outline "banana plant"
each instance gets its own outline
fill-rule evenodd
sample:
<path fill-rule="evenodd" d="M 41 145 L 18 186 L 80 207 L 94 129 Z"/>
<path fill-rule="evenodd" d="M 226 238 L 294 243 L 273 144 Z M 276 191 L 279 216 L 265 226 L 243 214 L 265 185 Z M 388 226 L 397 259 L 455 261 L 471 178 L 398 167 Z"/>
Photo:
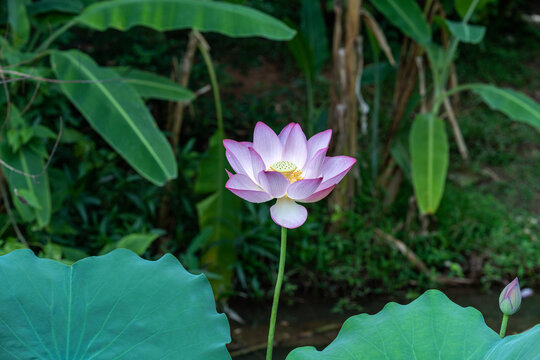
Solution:
<path fill-rule="evenodd" d="M 413 187 L 420 212 L 426 214 L 435 214 L 443 195 L 449 161 L 449 147 L 445 124 L 441 119 L 441 108 L 444 106 L 448 112 L 449 96 L 462 91 L 471 91 L 477 95 L 491 108 L 503 113 L 513 120 L 525 123 L 540 131 L 540 104 L 524 94 L 511 89 L 500 88 L 490 84 L 465 84 L 449 89 L 447 87 L 450 66 L 455 57 L 459 43 L 479 44 L 486 33 L 486 27 L 468 24 L 477 6 L 485 5 L 488 1 L 472 0 L 457 0 L 455 5 L 462 18 L 458 20 L 444 20 L 443 30 L 448 32 L 452 38 L 447 49 L 435 42 L 432 35 L 433 32 L 416 1 L 410 0 L 371 0 L 372 5 L 386 17 L 388 21 L 398 28 L 407 36 L 423 47 L 429 60 L 433 84 L 433 92 L 431 96 L 431 107 L 416 116 L 410 130 L 409 141 Z M 459 143 L 459 135 L 455 138 Z"/>
<path fill-rule="evenodd" d="M 76 49 L 58 50 L 53 46 L 58 37 L 76 26 L 99 31 L 110 29 L 126 31 L 135 26 L 143 26 L 159 31 L 195 29 L 201 32 L 214 32 L 233 37 L 246 37 L 257 36 L 272 40 L 288 40 L 294 36 L 294 30 L 275 18 L 245 6 L 215 1 L 181 0 L 121 0 L 96 2 L 43 0 L 39 2 L 8 0 L 7 5 L 7 31 L 0 39 L 0 71 L 2 86 L 0 101 L 5 126 L 2 131 L 2 139 L 9 138 L 9 134 L 18 133 L 20 138 L 11 135 L 13 147 L 2 144 L 1 157 L 5 174 L 15 206 L 22 220 L 34 224 L 37 229 L 45 227 L 49 221 L 51 213 L 50 190 L 44 160 L 50 157 L 45 148 L 46 140 L 55 137 L 53 129 L 44 123 L 31 123 L 25 116 L 25 112 L 37 98 L 44 97 L 52 90 L 63 94 L 97 133 L 138 173 L 152 183 L 159 186 L 176 177 L 178 169 L 172 148 L 144 103 L 147 98 L 181 102 L 193 101 L 194 93 L 163 77 L 138 69 L 106 67 L 99 64 L 88 54 Z M 35 85 L 33 93 L 27 93 L 21 82 L 31 82 Z"/>

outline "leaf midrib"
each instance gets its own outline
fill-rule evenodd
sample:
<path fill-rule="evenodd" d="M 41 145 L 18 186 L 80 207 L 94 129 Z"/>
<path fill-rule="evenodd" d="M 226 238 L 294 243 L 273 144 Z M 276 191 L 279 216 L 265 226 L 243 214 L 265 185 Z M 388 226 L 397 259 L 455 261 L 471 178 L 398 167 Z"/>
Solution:
<path fill-rule="evenodd" d="M 190 93 L 190 91 L 184 88 L 180 88 L 175 85 L 158 82 L 156 81 L 146 80 L 135 78 L 124 78 L 128 83 L 137 84 L 141 84 L 146 85 L 150 87 L 159 88 L 169 91 L 184 95 L 186 95 L 186 98 L 189 99 L 193 97 Z"/>
<path fill-rule="evenodd" d="M 68 287 L 69 285 L 68 292 L 68 308 L 67 312 L 68 312 L 67 320 L 66 341 L 66 360 L 69 360 L 69 347 L 70 343 L 71 325 L 72 300 L 73 300 L 72 294 L 73 276 L 73 266 L 69 266 L 69 282 Z"/>
<path fill-rule="evenodd" d="M 478 87 L 481 91 L 482 89 L 494 92 L 518 104 L 523 108 L 527 110 L 532 116 L 536 118 L 540 121 L 540 114 L 533 108 L 528 104 L 522 100 L 514 94 L 508 92 L 511 90 L 501 89 L 496 87 L 480 85 Z"/>
<path fill-rule="evenodd" d="M 394 0 L 389 0 L 388 2 L 394 10 L 398 13 L 413 30 L 419 38 L 424 38 L 423 33 L 415 24 L 415 23 L 410 21 L 410 19 L 405 12 L 404 12 L 395 4 Z"/>
<path fill-rule="evenodd" d="M 175 0 L 157 0 L 154 2 L 168 3 L 180 5 L 187 5 L 198 6 L 207 10 L 217 10 L 223 12 L 225 11 L 232 16 L 240 12 L 249 17 L 255 22 L 262 23 L 265 27 L 268 26 L 275 28 L 275 34 L 267 34 L 264 36 L 281 39 L 284 38 L 282 34 L 284 32 L 290 32 L 292 31 L 278 20 L 266 14 L 255 9 L 239 5 L 212 1 L 203 1 L 185 0 L 181 1 Z M 86 16 L 94 16 L 105 9 L 116 6 L 121 6 L 125 4 L 139 4 L 144 2 L 141 0 L 125 0 L 120 3 L 116 3 L 112 1 L 93 4 L 77 17 L 78 22 L 82 19 L 82 23 L 87 24 L 84 18 Z M 105 27 L 116 27 L 109 24 Z M 223 31 L 222 29 L 218 29 L 218 31 Z M 216 30 L 214 26 L 212 30 Z"/>
<path fill-rule="evenodd" d="M 94 85 L 96 85 L 106 96 L 126 121 L 126 122 L 131 128 L 135 133 L 140 140 L 145 146 L 147 150 L 150 154 L 156 161 L 156 162 L 166 176 L 169 174 L 166 168 L 162 162 L 161 162 L 159 157 L 143 135 L 131 120 L 130 116 L 128 115 L 114 97 L 91 72 L 87 68 L 84 64 L 80 63 L 78 64 L 78 68 L 86 74 L 90 79 L 95 81 Z M 59 54 L 69 59 L 69 62 L 76 63 L 70 54 L 63 52 Z"/>

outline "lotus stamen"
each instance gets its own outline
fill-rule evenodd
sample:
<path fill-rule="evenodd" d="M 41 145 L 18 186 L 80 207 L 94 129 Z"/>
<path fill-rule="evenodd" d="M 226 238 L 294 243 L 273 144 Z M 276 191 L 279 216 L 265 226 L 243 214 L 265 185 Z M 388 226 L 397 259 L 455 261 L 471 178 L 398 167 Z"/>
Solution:
<path fill-rule="evenodd" d="M 281 173 L 292 183 L 293 183 L 304 178 L 304 174 L 301 170 L 297 169 L 297 166 L 293 163 L 289 161 L 278 161 L 270 167 L 270 171 L 276 171 Z"/>

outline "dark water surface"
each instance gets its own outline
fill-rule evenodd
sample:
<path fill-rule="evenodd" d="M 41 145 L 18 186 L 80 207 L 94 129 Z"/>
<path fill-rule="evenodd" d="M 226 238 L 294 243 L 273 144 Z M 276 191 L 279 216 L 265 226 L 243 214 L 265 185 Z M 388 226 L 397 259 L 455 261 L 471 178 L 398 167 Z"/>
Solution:
<path fill-rule="evenodd" d="M 280 305 L 276 330 L 276 340 L 279 344 L 274 349 L 274 360 L 283 360 L 292 349 L 302 346 L 314 346 L 320 350 L 329 344 L 336 337 L 341 325 L 348 317 L 358 314 L 358 311 L 353 312 L 337 313 L 331 312 L 336 300 L 327 300 L 307 299 L 303 301 L 290 306 L 284 300 Z M 265 359 L 265 355 L 268 321 L 270 314 L 270 304 L 254 305 L 250 303 L 239 302 L 231 304 L 231 308 L 239 314 L 247 322 L 242 325 L 230 320 L 233 342 L 228 346 L 234 360 L 256 360 Z M 498 299 L 499 293 L 493 292 L 485 293 L 475 289 L 467 288 L 443 290 L 452 301 L 464 307 L 471 306 L 481 311 L 488 326 L 498 333 L 502 316 L 498 306 Z M 525 331 L 540 322 L 540 291 L 536 290 L 534 295 L 523 300 L 521 308 L 518 313 L 511 317 L 507 330 L 507 335 Z M 367 298 L 359 301 L 364 313 L 373 314 L 379 312 L 387 302 L 394 301 L 403 304 L 411 302 L 402 298 L 386 296 Z"/>

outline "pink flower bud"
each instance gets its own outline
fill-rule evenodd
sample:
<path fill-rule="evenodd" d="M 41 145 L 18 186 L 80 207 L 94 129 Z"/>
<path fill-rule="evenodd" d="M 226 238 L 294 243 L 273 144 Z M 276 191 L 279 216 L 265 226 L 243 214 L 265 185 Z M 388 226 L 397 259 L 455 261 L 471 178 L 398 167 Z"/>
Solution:
<path fill-rule="evenodd" d="M 519 309 L 521 304 L 522 297 L 520 288 L 517 276 L 513 281 L 506 286 L 501 293 L 499 299 L 499 306 L 504 315 L 512 315 L 516 313 Z"/>

